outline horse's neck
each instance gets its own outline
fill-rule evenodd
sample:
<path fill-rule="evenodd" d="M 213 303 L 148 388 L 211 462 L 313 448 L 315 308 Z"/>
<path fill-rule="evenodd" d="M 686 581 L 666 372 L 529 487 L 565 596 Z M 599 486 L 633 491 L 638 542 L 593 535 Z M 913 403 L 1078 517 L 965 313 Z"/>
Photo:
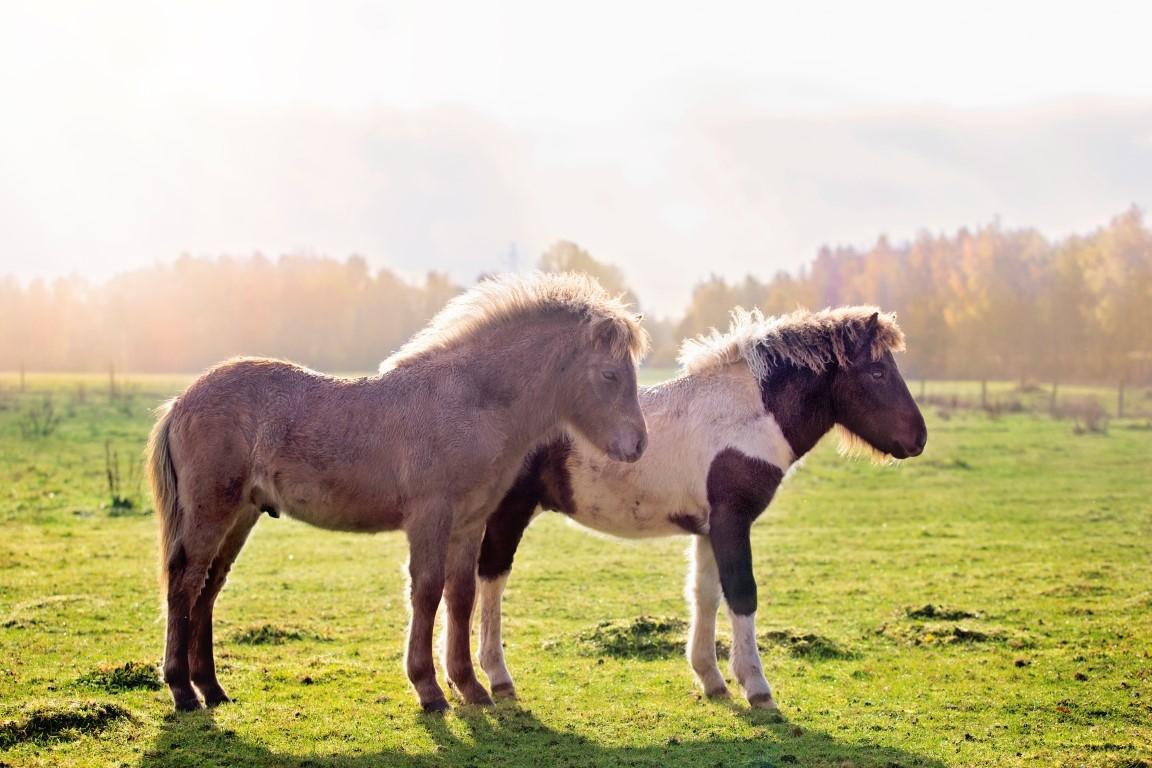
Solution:
<path fill-rule="evenodd" d="M 809 452 L 823 436 L 831 429 L 835 422 L 832 394 L 833 365 L 820 374 L 787 361 L 783 361 L 775 366 L 760 382 L 761 397 L 766 411 L 772 414 L 792 448 L 797 459 Z"/>
<path fill-rule="evenodd" d="M 496 420 L 509 442 L 509 449 L 522 448 L 526 451 L 542 437 L 558 430 L 561 425 L 562 378 L 579 374 L 571 368 L 574 330 L 549 326 L 543 327 L 515 327 L 506 329 L 498 336 L 460 352 L 459 362 L 465 385 L 472 390 L 472 400 Z"/>

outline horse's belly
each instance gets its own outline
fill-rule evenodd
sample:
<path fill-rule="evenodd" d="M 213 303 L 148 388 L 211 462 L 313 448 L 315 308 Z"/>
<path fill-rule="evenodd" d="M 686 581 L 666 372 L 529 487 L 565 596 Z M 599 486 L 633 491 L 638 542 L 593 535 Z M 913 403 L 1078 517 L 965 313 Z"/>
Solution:
<path fill-rule="evenodd" d="M 605 533 L 625 538 L 646 538 L 707 532 L 708 509 L 707 504 L 685 489 L 645 489 L 633 487 L 616 487 L 611 483 L 589 484 L 574 491 L 574 509 L 572 519 L 584 526 Z"/>
<path fill-rule="evenodd" d="M 398 510 L 388 510 L 368 509 L 360 505 L 349 507 L 300 505 L 296 506 L 289 505 L 284 508 L 284 513 L 292 518 L 323 529 L 338 531 L 370 533 L 400 529 L 402 518 Z"/>
<path fill-rule="evenodd" d="M 318 476 L 309 482 L 282 482 L 265 494 L 267 506 L 272 510 L 323 529 L 356 532 L 376 532 L 399 529 L 402 524 L 402 510 L 397 499 L 389 498 L 370 488 Z"/>

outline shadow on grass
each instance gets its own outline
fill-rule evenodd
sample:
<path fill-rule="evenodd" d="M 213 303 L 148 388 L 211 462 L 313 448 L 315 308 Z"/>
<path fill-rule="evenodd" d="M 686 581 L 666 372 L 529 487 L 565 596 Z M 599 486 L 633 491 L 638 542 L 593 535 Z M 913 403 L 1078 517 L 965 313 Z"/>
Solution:
<path fill-rule="evenodd" d="M 646 747 L 606 747 L 578 734 L 555 730 L 542 723 L 528 710 L 506 703 L 494 709 L 457 708 L 449 716 L 465 724 L 467 739 L 456 736 L 443 715 L 414 715 L 410 727 L 423 729 L 437 747 L 427 755 L 395 750 L 332 755 L 282 754 L 218 728 L 209 710 L 167 719 L 155 744 L 142 758 L 140 768 L 228 767 L 233 768 L 371 768 L 382 766 L 401 768 L 426 768 L 508 766 L 560 768 L 594 766 L 751 766 L 755 768 L 813 768 L 850 766 L 860 768 L 946 768 L 943 762 L 889 747 L 846 743 L 770 714 L 733 708 L 733 717 L 742 717 L 757 726 L 758 736 L 702 741 L 690 740 Z"/>

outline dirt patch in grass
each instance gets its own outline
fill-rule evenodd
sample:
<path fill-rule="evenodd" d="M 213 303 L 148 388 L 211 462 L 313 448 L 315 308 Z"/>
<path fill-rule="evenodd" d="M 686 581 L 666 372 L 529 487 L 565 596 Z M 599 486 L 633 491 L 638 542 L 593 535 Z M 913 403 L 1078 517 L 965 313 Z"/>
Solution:
<path fill-rule="evenodd" d="M 576 634 L 570 643 L 585 655 L 606 656 L 618 658 L 651 659 L 673 658 L 684 655 L 689 623 L 679 618 L 643 615 L 629 620 L 604 621 L 589 629 Z M 782 647 L 793 656 L 810 660 L 821 660 L 854 658 L 857 654 L 836 641 L 818 634 L 791 629 L 775 629 L 762 632 L 757 637 L 761 652 Z M 717 656 L 722 659 L 730 657 L 729 642 L 720 639 L 717 643 Z"/>
<path fill-rule="evenodd" d="M 1152 768 L 1152 759 L 1147 759 L 1127 757 L 1121 757 L 1114 760 L 1111 764 L 1113 768 Z"/>
<path fill-rule="evenodd" d="M 133 721 L 133 716 L 127 709 L 115 704 L 103 702 L 73 702 L 65 705 L 43 706 L 30 711 L 22 719 L 0 722 L 0 748 L 6 748 L 22 743 L 30 742 L 40 744 L 58 740 L 74 739 L 84 734 L 97 733 L 121 721 Z"/>
<path fill-rule="evenodd" d="M 1030 643 L 1024 638 L 1013 638 L 1000 629 L 978 629 L 958 624 L 934 624 L 916 623 L 914 624 L 886 624 L 877 629 L 877 634 L 903 644 L 920 646 L 973 644 L 991 642 L 996 643 L 1005 642 L 1014 647 L 1027 647 Z"/>
<path fill-rule="evenodd" d="M 573 645 L 582 653 L 588 655 L 607 656 L 619 658 L 660 659 L 683 655 L 686 636 L 687 622 L 677 618 L 643 615 L 629 620 L 602 621 L 593 628 L 577 633 L 573 639 Z"/>
<path fill-rule="evenodd" d="M 131 690 L 157 690 L 163 687 L 157 669 L 154 665 L 142 662 L 131 661 L 119 666 L 100 666 L 75 680 L 77 685 L 102 690 L 111 693 L 118 693 Z"/>
<path fill-rule="evenodd" d="M 929 603 L 917 608 L 909 607 L 905 609 L 905 617 L 913 619 L 930 619 L 942 621 L 953 621 L 978 618 L 977 613 L 951 607 Z"/>
<path fill-rule="evenodd" d="M 282 627 L 267 624 L 259 626 L 246 628 L 235 633 L 231 638 L 233 642 L 248 645 L 279 645 L 288 642 L 306 640 L 324 640 L 325 638 L 315 633 L 295 628 Z"/>
<path fill-rule="evenodd" d="M 856 657 L 856 653 L 830 638 L 810 632 L 803 632 L 792 629 L 780 629 L 761 632 L 757 637 L 761 650 L 766 651 L 773 646 L 785 648 L 792 656 L 812 660 L 850 659 Z"/>
<path fill-rule="evenodd" d="M 1082 583 L 1073 583 L 1056 586 L 1048 589 L 1041 592 L 1042 595 L 1051 597 L 1072 598 L 1099 596 L 1108 594 L 1110 590 L 1106 586 L 1098 584 Z"/>

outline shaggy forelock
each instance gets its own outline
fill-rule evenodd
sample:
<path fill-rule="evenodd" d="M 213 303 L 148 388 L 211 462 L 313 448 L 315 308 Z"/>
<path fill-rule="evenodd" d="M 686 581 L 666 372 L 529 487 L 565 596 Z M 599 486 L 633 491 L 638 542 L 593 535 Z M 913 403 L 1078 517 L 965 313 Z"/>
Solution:
<path fill-rule="evenodd" d="M 484 280 L 451 300 L 429 323 L 399 350 L 380 364 L 381 372 L 406 365 L 456 345 L 487 329 L 498 325 L 562 314 L 584 321 L 589 326 L 608 320 L 610 330 L 606 337 L 613 354 L 619 357 L 629 356 L 637 362 L 647 353 L 649 336 L 621 298 L 612 296 L 595 279 L 575 273 L 535 273 L 529 276 L 505 275 Z"/>
<path fill-rule="evenodd" d="M 692 374 L 719 368 L 743 360 L 758 378 L 764 378 L 780 361 L 787 361 L 816 372 L 822 372 L 832 362 L 847 366 L 855 344 L 863 335 L 871 316 L 878 312 L 878 326 L 870 349 L 872 360 L 879 360 L 887 351 L 898 352 L 904 350 L 904 336 L 896 322 L 895 313 L 882 313 L 874 306 L 850 306 L 818 311 L 798 310 L 787 315 L 766 317 L 757 309 L 748 310 L 738 307 L 732 311 L 729 330 L 723 334 L 717 329 L 684 342 L 680 350 L 679 361 L 684 372 Z"/>

